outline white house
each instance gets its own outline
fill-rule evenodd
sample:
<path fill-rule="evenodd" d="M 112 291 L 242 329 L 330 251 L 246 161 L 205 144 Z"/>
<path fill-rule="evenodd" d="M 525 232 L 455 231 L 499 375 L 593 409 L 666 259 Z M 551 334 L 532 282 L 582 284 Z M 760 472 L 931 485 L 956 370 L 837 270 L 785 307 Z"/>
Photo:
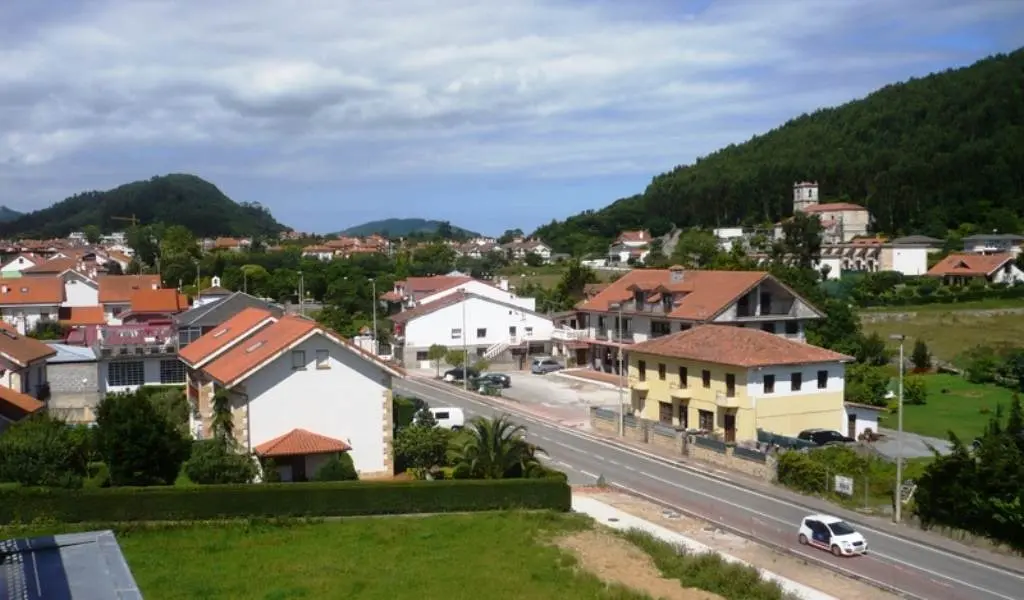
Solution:
<path fill-rule="evenodd" d="M 552 251 L 551 247 L 546 244 L 542 241 L 535 239 L 529 239 L 517 238 L 501 246 L 506 252 L 508 256 L 511 260 L 524 260 L 529 254 L 535 254 L 546 262 L 551 259 Z"/>
<path fill-rule="evenodd" d="M 924 275 L 928 270 L 928 255 L 935 251 L 935 245 L 926 236 L 912 236 L 891 241 L 878 238 L 863 238 L 853 240 L 847 243 L 821 245 L 821 255 L 816 266 L 820 270 L 824 267 L 828 266 L 827 279 L 840 279 L 843 272 L 876 272 L 885 271 L 898 272 L 906 276 L 915 276 Z"/>
<path fill-rule="evenodd" d="M 638 262 L 643 262 L 650 252 L 649 247 L 653 239 L 649 231 L 643 230 L 635 231 L 623 231 L 615 241 L 609 248 L 608 257 L 611 263 L 625 263 L 631 260 Z"/>
<path fill-rule="evenodd" d="M 392 476 L 392 378 L 403 374 L 306 318 L 293 316 L 278 317 L 259 308 L 247 308 L 181 350 L 179 357 L 187 367 L 188 395 L 193 412 L 190 423 L 197 438 L 211 436 L 216 394 L 222 390 L 232 409 L 237 440 L 246 451 L 273 460 L 284 481 L 311 479 L 321 465 L 333 454 L 348 451 L 361 477 Z"/>
<path fill-rule="evenodd" d="M 14 279 L 0 278 L 0 318 L 22 334 L 33 331 L 41 320 L 58 320 L 60 306 L 63 300 L 63 281 L 55 277 L 19 277 Z"/>
<path fill-rule="evenodd" d="M 939 278 L 948 285 L 962 285 L 975 281 L 980 281 L 987 284 L 999 284 L 1016 285 L 1024 283 L 1024 272 L 1015 264 L 1016 256 L 1010 252 L 1001 254 L 951 254 L 938 263 L 928 271 L 926 275 Z"/>
<path fill-rule="evenodd" d="M 61 306 L 68 307 L 98 306 L 99 302 L 99 284 L 80 271 L 69 269 L 60 274 L 60 278 L 63 283 L 64 292 L 64 298 Z"/>
<path fill-rule="evenodd" d="M 396 339 L 395 355 L 402 357 L 403 364 L 429 368 L 428 350 L 432 345 L 442 345 L 452 349 L 466 349 L 471 360 L 482 358 L 491 361 L 504 362 L 535 353 L 549 351 L 554 327 L 551 318 L 520 306 L 471 292 L 467 289 L 458 291 L 434 302 L 427 303 L 392 316 Z"/>
<path fill-rule="evenodd" d="M 521 308 L 532 311 L 536 310 L 536 300 L 532 298 L 520 297 L 511 292 L 507 278 L 500 278 L 495 284 L 484 282 L 462 274 L 451 274 L 429 277 L 412 277 L 396 282 L 392 291 L 382 295 L 381 299 L 393 303 L 399 303 L 405 308 L 411 308 L 439 300 L 459 291 L 463 291 L 490 298 L 494 300 L 515 305 Z"/>
<path fill-rule="evenodd" d="M 1024 236 L 1013 234 L 1004 234 L 996 232 L 987 234 L 979 234 L 970 236 L 963 238 L 963 250 L 966 253 L 991 254 L 1012 253 L 1015 257 L 1021 253 L 1021 246 L 1024 241 Z"/>
<path fill-rule="evenodd" d="M 9 273 L 19 273 L 24 270 L 42 263 L 45 259 L 34 255 L 20 254 L 5 264 L 0 267 L 0 273 L 6 274 Z"/>
<path fill-rule="evenodd" d="M 67 335 L 67 346 L 91 348 L 97 358 L 98 379 L 97 386 L 101 397 L 108 393 L 132 392 L 143 386 L 183 386 L 185 382 L 185 367 L 178 359 L 175 332 L 171 325 L 126 324 L 78 327 Z"/>
<path fill-rule="evenodd" d="M 879 419 L 880 413 L 886 410 L 886 407 L 881 407 L 849 402 L 844 403 L 847 417 L 845 431 L 841 430 L 846 436 L 856 439 L 861 435 L 870 430 L 873 433 L 878 433 L 879 429 Z"/>

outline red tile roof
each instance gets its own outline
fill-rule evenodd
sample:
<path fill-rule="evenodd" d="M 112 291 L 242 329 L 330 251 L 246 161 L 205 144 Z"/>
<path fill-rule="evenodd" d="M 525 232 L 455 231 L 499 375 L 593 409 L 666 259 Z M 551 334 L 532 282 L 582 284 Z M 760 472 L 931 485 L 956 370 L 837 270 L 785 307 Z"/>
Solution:
<path fill-rule="evenodd" d="M 8 387 L 0 385 L 0 404 L 5 404 L 9 407 L 13 407 L 13 411 L 9 409 L 0 409 L 0 414 L 7 415 L 14 417 L 25 416 L 36 412 L 44 408 L 44 403 L 26 394 Z"/>
<path fill-rule="evenodd" d="M 55 277 L 20 277 L 10 279 L 0 278 L 0 306 L 21 305 L 59 305 L 64 299 L 64 283 L 62 279 Z"/>
<path fill-rule="evenodd" d="M 161 286 L 159 275 L 103 275 L 98 278 L 99 289 L 98 300 L 101 304 L 112 303 L 130 303 L 133 296 L 137 291 L 145 289 L 150 290 L 157 289 Z"/>
<path fill-rule="evenodd" d="M 230 350 L 217 358 L 203 370 L 208 374 L 228 387 L 232 386 L 237 380 L 288 348 L 308 334 L 318 329 L 317 322 L 301 317 L 286 316 L 271 325 L 261 329 Z"/>
<path fill-rule="evenodd" d="M 22 273 L 27 275 L 42 274 L 58 274 L 68 270 L 72 270 L 76 268 L 79 262 L 77 258 L 52 258 L 46 261 L 38 263 L 33 266 L 23 270 Z"/>
<path fill-rule="evenodd" d="M 33 338 L 19 334 L 13 328 L 5 327 L 0 329 L 0 356 L 23 368 L 33 362 L 56 355 L 56 351 L 50 346 Z"/>
<path fill-rule="evenodd" d="M 660 337 L 631 346 L 629 352 L 689 360 L 696 362 L 745 367 L 754 367 L 852 361 L 851 357 L 802 342 L 789 339 L 757 329 L 727 325 L 701 325 L 688 330 Z"/>
<path fill-rule="evenodd" d="M 803 209 L 803 212 L 808 213 L 819 213 L 845 211 L 868 211 L 865 207 L 856 204 L 843 202 L 836 203 L 820 204 L 810 206 Z"/>
<path fill-rule="evenodd" d="M 392 323 L 404 323 L 417 318 L 457 304 L 473 296 L 465 291 L 454 292 L 435 301 L 425 304 L 421 304 L 413 308 L 405 310 L 390 317 Z"/>
<path fill-rule="evenodd" d="M 960 275 L 965 276 L 988 276 L 1016 257 L 1009 253 L 1001 253 L 988 255 L 974 254 L 951 254 L 931 268 L 926 274 L 932 276 Z"/>
<path fill-rule="evenodd" d="M 179 351 L 179 356 L 187 363 L 193 366 L 199 365 L 217 352 L 253 333 L 260 326 L 265 327 L 273 321 L 273 314 L 266 310 L 250 307 L 241 311 L 217 327 L 202 336 Z"/>
<path fill-rule="evenodd" d="M 130 305 L 130 312 L 135 314 L 142 313 L 163 313 L 174 314 L 188 309 L 188 297 L 174 289 L 163 288 L 159 289 L 140 289 L 131 296 Z"/>
<path fill-rule="evenodd" d="M 98 305 L 94 306 L 59 307 L 58 318 L 61 324 L 71 326 L 104 325 L 106 321 L 103 308 L 102 306 Z"/>
<path fill-rule="evenodd" d="M 745 293 L 761 282 L 772 277 L 767 272 L 755 271 L 716 271 L 688 270 L 683 272 L 683 280 L 676 282 L 671 281 L 671 269 L 634 269 L 599 292 L 594 296 L 579 303 L 576 308 L 583 311 L 609 312 L 613 303 L 628 301 L 634 297 L 634 290 L 670 292 L 679 297 L 668 316 L 672 318 L 701 321 L 713 318 Z"/>
<path fill-rule="evenodd" d="M 404 287 L 406 294 L 417 298 L 453 288 L 474 280 L 468 276 L 446 276 L 418 277 L 410 277 L 403 281 L 396 282 Z"/>
<path fill-rule="evenodd" d="M 352 447 L 346 442 L 318 434 L 302 429 L 295 429 L 290 432 L 259 445 L 253 449 L 256 454 L 265 457 L 278 457 L 302 455 L 335 453 L 349 451 Z"/>

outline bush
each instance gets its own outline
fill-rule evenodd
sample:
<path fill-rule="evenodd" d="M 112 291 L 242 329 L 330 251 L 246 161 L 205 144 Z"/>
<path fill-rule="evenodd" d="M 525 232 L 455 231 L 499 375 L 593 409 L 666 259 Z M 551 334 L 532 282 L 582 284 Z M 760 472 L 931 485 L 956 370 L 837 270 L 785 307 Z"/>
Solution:
<path fill-rule="evenodd" d="M 157 485 L 174 483 L 190 450 L 189 442 L 175 425 L 159 414 L 146 397 L 139 397 L 133 394 L 109 394 L 97 408 L 98 442 L 101 454 L 110 471 L 112 485 Z"/>
<path fill-rule="evenodd" d="M 0 489 L 0 524 L 47 519 L 63 522 L 187 521 L 232 518 L 272 518 L 344 516 L 526 509 L 548 509 L 566 512 L 571 508 L 571 490 L 563 480 L 547 479 L 293 483 L 225 485 L 67 490 L 40 488 Z"/>
<path fill-rule="evenodd" d="M 202 485 L 239 483 L 248 483 L 253 481 L 257 474 L 257 469 L 252 457 L 232 451 L 220 440 L 201 440 L 193 443 L 190 457 L 184 466 L 185 473 L 191 482 Z"/>
<path fill-rule="evenodd" d="M 42 413 L 30 416 L 10 426 L 0 437 L 0 481 L 16 482 L 23 485 L 37 486 L 79 487 L 86 474 L 87 456 L 87 446 L 82 437 L 60 420 Z"/>
<path fill-rule="evenodd" d="M 104 462 L 90 462 L 87 468 L 88 473 L 87 478 L 83 483 L 84 487 L 93 489 L 110 487 L 110 479 L 109 470 Z"/>
<path fill-rule="evenodd" d="M 314 481 L 324 482 L 345 481 L 354 481 L 358 480 L 358 474 L 356 470 L 351 456 L 347 452 L 343 452 L 330 457 L 318 470 L 314 476 Z"/>
<path fill-rule="evenodd" d="M 905 403 L 913 405 L 925 405 L 927 401 L 928 390 L 925 382 L 922 377 L 913 376 L 905 379 L 903 393 Z"/>
<path fill-rule="evenodd" d="M 924 371 L 930 369 L 932 365 L 932 359 L 931 354 L 926 344 L 923 340 L 919 339 L 915 341 L 915 342 L 911 358 L 912 363 L 915 369 Z"/>

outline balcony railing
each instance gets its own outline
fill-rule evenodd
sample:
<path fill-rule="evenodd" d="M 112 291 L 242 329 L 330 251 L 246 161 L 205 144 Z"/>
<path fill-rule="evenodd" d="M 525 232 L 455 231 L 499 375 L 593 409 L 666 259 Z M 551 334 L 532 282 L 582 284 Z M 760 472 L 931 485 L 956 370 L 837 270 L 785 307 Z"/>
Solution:
<path fill-rule="evenodd" d="M 555 328 L 552 332 L 552 339 L 560 341 L 578 341 L 586 339 L 588 332 L 585 330 L 566 328 Z"/>
<path fill-rule="evenodd" d="M 720 392 L 716 392 L 716 405 L 721 408 L 738 408 L 739 404 L 739 399 L 734 396 L 730 396 L 725 393 Z"/>

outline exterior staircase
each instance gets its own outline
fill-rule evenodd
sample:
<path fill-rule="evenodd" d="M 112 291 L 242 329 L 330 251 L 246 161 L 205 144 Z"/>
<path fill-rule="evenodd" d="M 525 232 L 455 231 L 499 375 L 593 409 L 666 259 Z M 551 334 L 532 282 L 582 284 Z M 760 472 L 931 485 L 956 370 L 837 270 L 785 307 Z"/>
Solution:
<path fill-rule="evenodd" d="M 487 348 L 483 355 L 483 359 L 490 361 L 504 352 L 511 346 L 519 344 L 516 337 L 510 337 L 510 339 L 499 341 Z"/>

